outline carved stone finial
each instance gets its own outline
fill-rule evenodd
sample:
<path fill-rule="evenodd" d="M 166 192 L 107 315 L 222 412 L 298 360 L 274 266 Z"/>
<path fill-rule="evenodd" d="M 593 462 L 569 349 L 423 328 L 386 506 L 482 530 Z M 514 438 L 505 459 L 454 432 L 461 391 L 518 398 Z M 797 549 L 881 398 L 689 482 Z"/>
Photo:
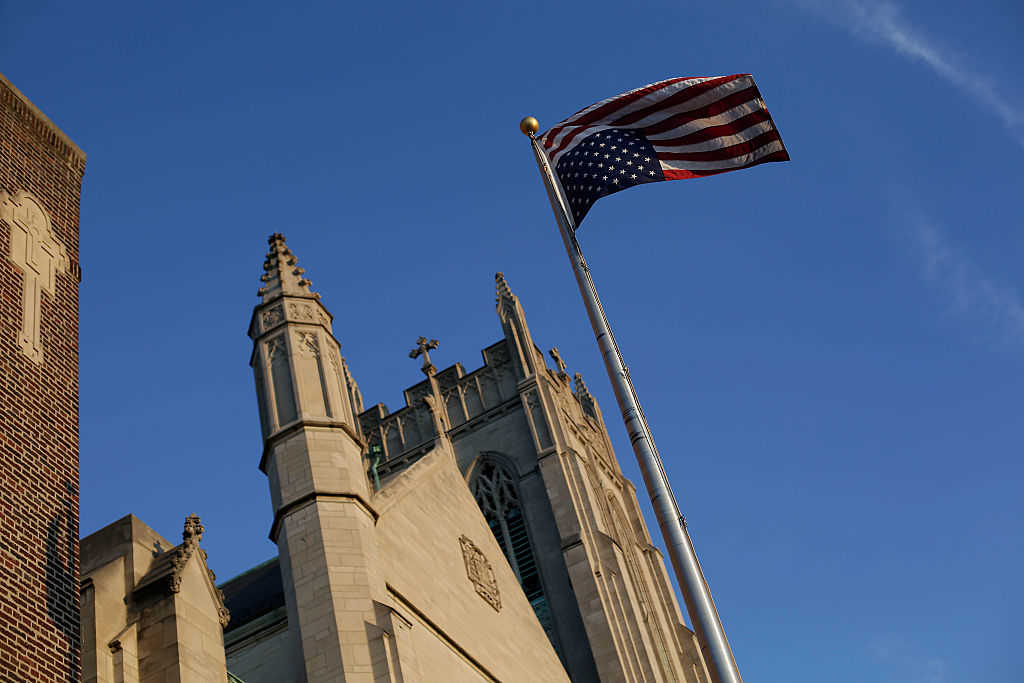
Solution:
<path fill-rule="evenodd" d="M 183 541 L 186 543 L 199 543 L 205 530 L 198 515 L 192 514 L 185 519 L 183 534 Z"/>
<path fill-rule="evenodd" d="M 557 347 L 554 347 L 549 350 L 549 354 L 555 363 L 558 371 L 559 376 L 564 376 L 568 378 L 566 371 L 566 365 L 559 353 Z"/>
<path fill-rule="evenodd" d="M 596 401 L 585 384 L 581 374 L 577 373 L 574 375 L 575 385 L 575 389 L 574 393 L 577 399 L 580 403 L 584 413 L 597 420 Z"/>
<path fill-rule="evenodd" d="M 430 376 L 436 373 L 436 367 L 430 362 L 429 351 L 437 348 L 440 342 L 436 339 L 428 341 L 426 337 L 420 336 L 417 341 L 417 347 L 410 351 L 409 357 L 415 359 L 422 355 L 424 359 L 422 370 L 425 375 Z"/>
<path fill-rule="evenodd" d="M 283 234 L 275 232 L 267 239 L 270 246 L 263 265 L 264 273 L 260 279 L 266 284 L 258 290 L 258 296 L 262 297 L 264 303 L 284 295 L 304 296 L 309 295 L 317 296 L 308 289 L 312 284 L 308 277 L 304 276 L 304 269 L 296 266 L 297 258 L 287 246 Z"/>

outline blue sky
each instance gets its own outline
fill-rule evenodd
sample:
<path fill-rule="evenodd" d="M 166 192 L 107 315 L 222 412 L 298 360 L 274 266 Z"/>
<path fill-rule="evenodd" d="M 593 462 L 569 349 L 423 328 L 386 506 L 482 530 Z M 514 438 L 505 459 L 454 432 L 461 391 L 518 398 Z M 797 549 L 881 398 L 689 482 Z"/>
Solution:
<path fill-rule="evenodd" d="M 598 201 L 579 233 L 707 573 L 746 681 L 947 683 L 1016 681 L 1024 554 L 1020 543 L 1024 373 L 1023 172 L 1024 130 L 1020 4 L 771 1 L 766 3 L 595 2 L 282 4 L 12 3 L 0 4 L 0 69 L 88 153 L 82 210 L 81 367 L 81 528 L 87 534 L 131 511 L 172 539 L 189 512 L 203 516 L 211 566 L 225 579 L 273 555 L 266 478 L 257 470 L 260 444 L 246 333 L 269 232 L 282 231 L 336 319 L 335 332 L 367 401 L 400 407 L 402 389 L 421 378 L 408 353 L 419 334 L 442 340 L 433 362 L 479 367 L 479 350 L 501 335 L 493 307 L 493 272 L 503 270 L 522 301 L 538 344 L 559 347 L 572 372 L 582 372 L 604 409 L 623 470 L 640 481 L 519 120 L 534 114 L 545 128 L 595 100 L 671 76 L 753 73 L 794 160 L 710 178 L 637 187 Z"/>

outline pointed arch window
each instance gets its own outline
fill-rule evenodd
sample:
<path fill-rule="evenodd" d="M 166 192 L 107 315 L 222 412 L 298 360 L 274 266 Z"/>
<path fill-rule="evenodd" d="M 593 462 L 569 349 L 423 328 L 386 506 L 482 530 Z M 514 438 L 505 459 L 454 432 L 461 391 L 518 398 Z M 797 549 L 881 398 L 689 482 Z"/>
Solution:
<path fill-rule="evenodd" d="M 491 530 L 521 585 L 542 626 L 554 644 L 552 618 L 527 530 L 515 480 L 509 470 L 492 460 L 484 460 L 480 465 L 473 479 L 471 490 Z"/>

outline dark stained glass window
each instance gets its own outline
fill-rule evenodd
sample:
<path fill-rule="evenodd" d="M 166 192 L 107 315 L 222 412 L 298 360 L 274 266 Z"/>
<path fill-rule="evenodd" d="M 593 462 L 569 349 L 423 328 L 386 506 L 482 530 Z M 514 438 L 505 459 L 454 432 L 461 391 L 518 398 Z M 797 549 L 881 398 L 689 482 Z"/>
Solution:
<path fill-rule="evenodd" d="M 497 541 L 519 581 L 540 622 L 556 649 L 550 610 L 544 591 L 535 557 L 533 552 L 514 479 L 507 470 L 494 461 L 484 461 L 480 466 L 473 480 L 471 489 Z"/>

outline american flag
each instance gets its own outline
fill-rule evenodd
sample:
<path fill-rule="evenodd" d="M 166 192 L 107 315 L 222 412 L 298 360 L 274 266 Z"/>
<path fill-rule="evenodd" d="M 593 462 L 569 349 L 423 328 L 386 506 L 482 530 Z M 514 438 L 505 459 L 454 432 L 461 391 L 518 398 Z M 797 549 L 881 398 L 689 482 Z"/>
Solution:
<path fill-rule="evenodd" d="M 786 161 L 790 158 L 750 73 L 718 77 L 671 78 L 587 106 L 538 137 L 565 191 L 577 226 L 598 198 L 643 183 L 707 176 L 771 161 Z"/>

